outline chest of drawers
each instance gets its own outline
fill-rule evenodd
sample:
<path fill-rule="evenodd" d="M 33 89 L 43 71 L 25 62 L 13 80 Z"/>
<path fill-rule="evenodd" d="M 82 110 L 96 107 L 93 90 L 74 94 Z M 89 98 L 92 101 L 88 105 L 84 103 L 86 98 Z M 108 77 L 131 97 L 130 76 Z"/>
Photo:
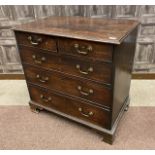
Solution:
<path fill-rule="evenodd" d="M 116 130 L 118 123 L 122 116 L 124 111 L 129 106 L 129 94 L 132 68 L 134 56 L 138 22 L 130 20 L 102 19 L 95 19 L 79 17 L 52 17 L 17 26 L 14 30 L 26 80 L 31 99 L 29 103 L 31 108 L 35 112 L 37 112 L 44 109 L 60 115 L 100 131 L 103 135 L 105 142 L 112 143 L 114 139 Z"/>

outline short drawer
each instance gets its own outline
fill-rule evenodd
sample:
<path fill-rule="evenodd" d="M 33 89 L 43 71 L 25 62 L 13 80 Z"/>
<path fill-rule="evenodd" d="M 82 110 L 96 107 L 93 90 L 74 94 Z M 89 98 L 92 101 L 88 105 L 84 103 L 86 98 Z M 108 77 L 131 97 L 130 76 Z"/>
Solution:
<path fill-rule="evenodd" d="M 107 108 L 111 107 L 112 97 L 112 93 L 111 89 L 103 86 L 104 85 L 97 84 L 93 82 L 84 81 L 82 80 L 70 77 L 67 76 L 57 72 L 52 71 L 52 72 L 47 71 L 43 70 L 30 66 L 24 66 L 25 74 L 28 81 L 29 82 L 45 87 L 49 89 L 55 90 L 65 94 L 73 96 L 87 100 L 95 102 L 96 104 L 100 104 L 102 106 L 109 107 Z"/>
<path fill-rule="evenodd" d="M 97 81 L 102 83 L 111 84 L 112 80 L 112 64 L 110 63 L 106 63 L 98 61 L 94 61 L 82 60 L 75 58 L 70 57 L 68 56 L 64 56 L 64 54 L 61 58 L 61 65 L 62 63 L 61 71 L 73 75 L 89 79 Z"/>
<path fill-rule="evenodd" d="M 112 60 L 113 46 L 109 44 L 99 43 L 95 42 L 87 41 L 72 39 L 59 39 L 59 46 L 60 52 L 62 52 L 66 54 L 77 56 L 80 56 L 82 58 L 86 58 L 97 59 L 105 61 L 112 62 Z"/>
<path fill-rule="evenodd" d="M 39 49 L 29 47 L 25 47 L 25 46 L 20 45 L 18 46 L 21 57 L 23 63 L 26 63 L 38 66 L 39 67 L 47 68 L 49 69 L 60 70 L 60 59 L 58 55 L 56 54 L 50 54 Z"/>
<path fill-rule="evenodd" d="M 86 102 L 81 102 L 61 96 L 45 89 L 38 87 L 30 85 L 29 84 L 29 88 L 31 100 L 45 107 L 51 108 L 56 110 L 67 114 L 78 118 L 86 121 L 97 125 L 105 128 L 110 129 L 110 112 L 93 105 L 91 105 Z"/>
<path fill-rule="evenodd" d="M 23 32 L 15 32 L 16 39 L 18 44 L 22 45 L 26 45 L 27 46 L 39 48 L 47 50 L 51 50 L 49 51 L 54 52 L 56 53 L 57 52 L 56 39 L 53 37 L 45 35 L 31 33 Z"/>

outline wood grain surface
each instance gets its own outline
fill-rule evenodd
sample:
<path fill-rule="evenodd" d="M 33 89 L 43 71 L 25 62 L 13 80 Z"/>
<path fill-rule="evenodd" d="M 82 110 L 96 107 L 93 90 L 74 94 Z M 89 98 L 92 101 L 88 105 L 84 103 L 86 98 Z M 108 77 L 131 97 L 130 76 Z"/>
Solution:
<path fill-rule="evenodd" d="M 122 41 L 122 39 L 126 37 L 138 24 L 138 22 L 133 20 L 128 20 L 122 19 L 124 20 L 116 19 L 104 19 L 100 18 L 80 17 L 67 17 L 64 16 L 60 17 L 51 17 L 43 19 L 37 20 L 36 21 L 20 25 L 13 28 L 16 31 L 23 31 L 27 32 L 38 33 L 56 36 L 70 38 L 74 38 L 78 39 L 94 41 L 106 43 L 120 44 Z"/>
<path fill-rule="evenodd" d="M 110 121 L 110 116 L 111 112 L 104 110 L 96 106 L 88 104 L 87 102 L 81 102 L 66 98 L 62 97 L 61 96 L 51 92 L 39 87 L 31 86 L 33 85 L 28 85 L 30 93 L 30 97 L 31 95 L 33 101 L 45 106 L 59 111 L 70 115 L 92 123 L 105 128 L 110 129 L 111 125 L 109 119 Z M 89 112 L 92 112 L 92 115 L 88 116 L 87 116 Z M 83 111 L 79 111 L 79 108 L 83 109 L 81 110 Z M 42 95 L 43 97 L 41 98 L 40 96 Z"/>
<path fill-rule="evenodd" d="M 107 108 L 111 108 L 112 100 L 112 89 L 100 84 L 96 84 L 96 83 L 85 80 L 64 75 L 61 73 L 60 73 L 53 71 L 46 71 L 42 69 L 37 68 L 30 65 L 24 65 L 25 75 L 28 82 L 50 89 L 54 90 L 58 92 L 73 96 L 78 98 L 82 98 L 83 99 L 88 100 L 88 102 L 96 102 L 94 103 L 101 105 L 99 106 L 104 106 Z M 81 89 L 78 88 L 80 87 Z M 89 91 L 91 90 L 92 92 Z"/>

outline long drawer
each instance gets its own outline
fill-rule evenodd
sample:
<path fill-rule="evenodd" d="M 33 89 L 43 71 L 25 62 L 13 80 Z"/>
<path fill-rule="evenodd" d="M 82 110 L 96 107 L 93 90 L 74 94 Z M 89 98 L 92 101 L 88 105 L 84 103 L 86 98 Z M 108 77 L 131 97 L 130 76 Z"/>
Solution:
<path fill-rule="evenodd" d="M 65 93 L 72 96 L 79 97 L 83 99 L 89 100 L 91 102 L 96 102 L 96 103 L 101 105 L 102 106 L 111 107 L 112 93 L 111 89 L 108 87 L 103 86 L 105 85 L 98 84 L 94 82 L 91 82 L 79 79 L 73 78 L 74 77 L 64 75 L 64 74 L 53 71 L 47 71 L 42 69 L 27 65 L 24 65 L 25 74 L 28 82 L 29 82 L 45 87 L 49 89 L 53 89 L 60 92 Z"/>
<path fill-rule="evenodd" d="M 36 65 L 43 68 L 50 69 L 59 70 L 65 73 L 76 76 L 100 82 L 100 83 L 111 84 L 112 78 L 112 66 L 110 63 L 106 63 L 98 61 L 82 60 L 81 60 L 78 58 L 67 56 L 63 54 L 58 53 L 52 54 L 46 51 L 35 48 L 28 47 L 22 46 L 19 45 L 19 47 L 21 58 L 23 62 L 24 63 L 28 63 L 34 65 Z"/>
<path fill-rule="evenodd" d="M 90 122 L 99 126 L 104 127 L 108 129 L 110 129 L 110 112 L 93 105 L 91 105 L 85 102 L 81 102 L 58 95 L 52 92 L 42 88 L 30 85 L 28 85 L 30 93 L 31 99 L 33 101 L 39 104 L 59 111 L 75 117 L 79 118 L 88 122 Z"/>

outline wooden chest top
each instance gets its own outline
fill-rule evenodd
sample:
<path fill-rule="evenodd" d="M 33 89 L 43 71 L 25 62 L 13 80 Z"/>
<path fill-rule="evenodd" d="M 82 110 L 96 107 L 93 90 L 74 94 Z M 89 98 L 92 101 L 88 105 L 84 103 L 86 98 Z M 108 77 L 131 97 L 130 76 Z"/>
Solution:
<path fill-rule="evenodd" d="M 98 18 L 74 17 L 48 17 L 48 18 L 37 20 L 33 22 L 25 24 L 20 25 L 14 28 L 14 30 L 19 31 L 31 32 L 50 35 L 63 37 L 72 38 L 85 40 L 102 42 L 107 43 L 120 44 L 125 37 L 139 24 L 138 22 L 133 20 L 115 19 L 104 19 Z"/>

